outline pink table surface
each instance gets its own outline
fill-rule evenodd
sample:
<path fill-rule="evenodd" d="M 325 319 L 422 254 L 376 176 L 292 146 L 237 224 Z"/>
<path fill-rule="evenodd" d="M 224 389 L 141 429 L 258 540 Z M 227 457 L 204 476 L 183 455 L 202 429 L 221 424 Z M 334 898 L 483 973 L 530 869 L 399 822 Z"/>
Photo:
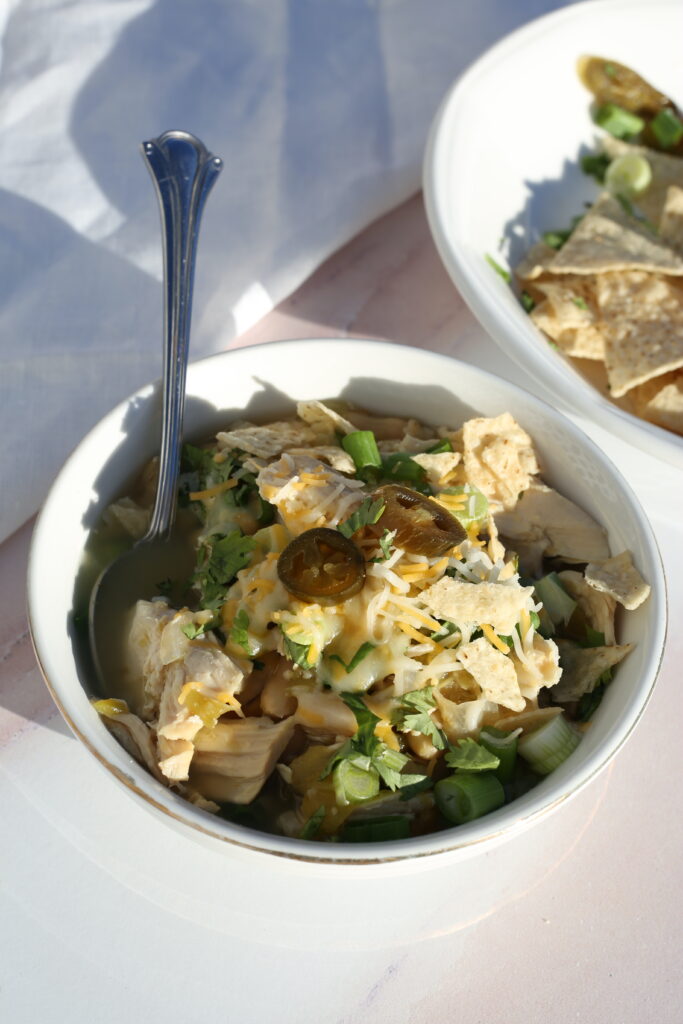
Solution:
<path fill-rule="evenodd" d="M 4 821 L 0 858 L 0 919 L 5 924 L 0 962 L 0 1007 L 7 1021 L 160 1021 L 179 1009 L 186 1019 L 263 1021 L 276 1014 L 281 1022 L 494 1022 L 671 1022 L 683 1020 L 681 856 L 683 849 L 683 799 L 680 781 L 681 687 L 683 588 L 681 582 L 683 479 L 597 430 L 590 430 L 631 479 L 651 515 L 668 571 L 672 628 L 656 691 L 637 730 L 609 768 L 562 810 L 484 859 L 485 869 L 510 875 L 504 894 L 471 920 L 435 912 L 457 899 L 458 882 L 473 877 L 467 868 L 454 866 L 432 914 L 409 906 L 420 890 L 417 882 L 404 881 L 407 929 L 399 944 L 381 943 L 368 954 L 366 941 L 322 944 L 304 960 L 265 935 L 249 957 L 223 925 L 188 925 L 189 914 L 166 904 L 162 923 L 153 881 L 141 870 L 145 851 L 114 833 L 105 816 L 88 818 L 67 791 L 70 777 L 48 758 L 53 749 L 66 751 L 76 777 L 97 771 L 62 724 L 35 665 L 25 617 L 25 575 L 30 523 L 0 547 L 0 786 Z M 478 363 L 519 382 L 523 376 L 483 334 L 440 265 L 429 234 L 419 195 L 371 226 L 323 265 L 296 293 L 235 342 L 240 346 L 289 337 L 371 336 L 420 346 Z M 126 941 L 135 949 L 135 938 L 113 924 L 117 903 L 144 929 L 159 917 L 159 930 L 146 964 L 126 956 Z M 193 943 L 203 943 L 212 927 L 218 936 L 189 980 L 170 982 Z M 197 984 L 213 972 L 226 973 L 223 1009 L 207 1010 Z M 264 955 L 269 963 L 277 945 L 281 974 L 279 990 L 264 984 L 259 966 Z M 170 940 L 180 920 L 180 949 Z M 382 915 L 380 882 L 375 913 Z M 69 905 L 66 890 L 82 896 Z M 243 975 L 233 968 L 244 954 Z M 84 901 L 101 910 L 86 913 Z M 303 985 L 301 973 L 315 974 Z"/>

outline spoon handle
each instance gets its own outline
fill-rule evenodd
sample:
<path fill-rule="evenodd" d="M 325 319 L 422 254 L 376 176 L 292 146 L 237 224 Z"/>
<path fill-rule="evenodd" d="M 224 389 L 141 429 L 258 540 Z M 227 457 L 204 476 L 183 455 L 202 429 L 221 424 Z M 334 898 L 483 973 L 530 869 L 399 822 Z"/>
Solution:
<path fill-rule="evenodd" d="M 164 274 L 164 352 L 163 356 L 162 437 L 157 492 L 149 528 L 144 540 L 168 536 L 174 523 L 182 430 L 196 247 L 201 217 L 205 201 L 222 167 L 222 160 L 209 152 L 200 140 L 186 131 L 172 130 L 142 144 L 142 153 L 152 177 L 160 204 Z"/>

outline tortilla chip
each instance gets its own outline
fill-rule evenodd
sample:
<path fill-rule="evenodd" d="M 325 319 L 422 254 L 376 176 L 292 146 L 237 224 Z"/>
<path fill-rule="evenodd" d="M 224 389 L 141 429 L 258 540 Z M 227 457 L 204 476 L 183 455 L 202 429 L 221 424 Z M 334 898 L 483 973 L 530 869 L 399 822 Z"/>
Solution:
<path fill-rule="evenodd" d="M 346 434 L 356 431 L 354 425 L 348 420 L 320 401 L 299 401 L 297 405 L 297 414 L 301 420 L 310 425 L 317 435 L 323 437 L 334 438 L 336 433 Z"/>
<path fill-rule="evenodd" d="M 518 496 L 529 487 L 532 478 L 539 470 L 531 439 L 508 412 L 494 418 L 477 418 L 464 422 L 463 429 L 464 469 L 468 482 L 479 488 L 489 500 L 500 503 L 505 508 L 512 508 L 517 502 Z"/>
<path fill-rule="evenodd" d="M 597 308 L 595 300 L 595 290 L 596 280 L 594 275 L 573 275 L 569 274 L 535 284 L 535 291 L 545 297 L 530 313 L 533 322 L 553 340 L 566 355 L 599 360 L 604 359 L 604 341 L 597 325 Z"/>
<path fill-rule="evenodd" d="M 496 514 L 497 525 L 502 535 L 507 538 L 506 547 L 516 549 L 519 542 L 534 544 L 545 540 L 547 554 L 560 556 L 567 560 L 582 562 L 610 557 L 604 529 L 585 511 L 553 489 L 539 481 L 533 481 L 514 509 Z"/>
<path fill-rule="evenodd" d="M 310 456 L 327 464 L 338 472 L 354 476 L 356 472 L 356 468 L 352 458 L 344 449 L 331 445 L 327 446 L 323 445 L 317 447 L 293 448 L 287 449 L 288 453 L 294 456 L 301 455 Z"/>
<path fill-rule="evenodd" d="M 625 273 L 602 275 L 598 278 L 597 299 L 602 319 L 601 326 L 605 341 L 605 362 L 611 392 L 614 397 L 620 397 L 636 386 L 666 372 L 683 367 L 683 287 L 661 276 L 638 271 Z"/>
<path fill-rule="evenodd" d="M 683 370 L 675 370 L 658 376 L 631 390 L 629 394 L 635 414 L 657 425 L 670 430 L 683 436 Z"/>
<path fill-rule="evenodd" d="M 668 189 L 672 186 L 683 187 L 683 158 L 643 147 L 628 144 L 607 135 L 602 142 L 603 149 L 611 159 L 627 153 L 634 153 L 645 157 L 649 162 L 652 173 L 652 181 L 646 192 L 637 198 L 637 206 L 652 224 L 659 225 L 666 202 Z"/>
<path fill-rule="evenodd" d="M 550 265 L 554 260 L 557 252 L 542 240 L 534 244 L 515 269 L 516 276 L 522 282 L 533 281 L 547 273 Z"/>
<path fill-rule="evenodd" d="M 416 453 L 411 456 L 413 460 L 425 470 L 430 485 L 438 491 L 452 482 L 452 476 L 461 461 L 461 454 L 457 452 L 443 452 L 441 453 Z"/>
<path fill-rule="evenodd" d="M 497 583 L 485 582 L 474 584 L 445 576 L 422 592 L 419 598 L 429 610 L 440 619 L 446 619 L 462 626 L 489 623 L 498 634 L 509 635 L 519 621 L 522 610 L 526 608 L 533 593 L 533 588 L 520 586 L 516 583 Z"/>
<path fill-rule="evenodd" d="M 516 712 L 525 709 L 526 703 L 520 691 L 513 662 L 489 643 L 483 636 L 476 640 L 458 647 L 455 657 L 474 678 L 480 687 L 484 698 Z"/>
<path fill-rule="evenodd" d="M 237 449 L 261 458 L 271 458 L 279 454 L 287 448 L 315 444 L 318 438 L 315 433 L 307 424 L 288 421 L 262 426 L 247 426 L 225 432 L 218 432 L 217 439 L 221 450 Z"/>
<path fill-rule="evenodd" d="M 633 565 L 630 552 L 625 551 L 620 554 L 600 563 L 589 563 L 586 568 L 585 573 L 586 582 L 597 591 L 608 595 L 620 603 L 628 610 L 633 610 L 640 606 L 648 597 L 651 589 Z"/>
<path fill-rule="evenodd" d="M 659 236 L 676 251 L 683 252 L 683 188 L 676 186 L 670 186 L 667 191 L 666 199 L 659 223 Z"/>
<path fill-rule="evenodd" d="M 583 648 L 570 641 L 557 638 L 556 642 L 560 652 L 560 664 L 562 668 L 562 676 L 559 682 L 549 690 L 554 701 L 563 703 L 578 700 L 586 693 L 592 692 L 604 672 L 620 662 L 633 648 L 632 644 Z"/>
<path fill-rule="evenodd" d="M 577 603 L 583 613 L 588 624 L 591 628 L 603 634 L 605 644 L 610 647 L 616 643 L 614 623 L 616 604 L 614 597 L 607 593 L 601 593 L 590 585 L 581 573 L 571 570 L 564 570 L 558 573 L 558 578 L 566 591 Z"/>
<path fill-rule="evenodd" d="M 683 275 L 683 259 L 667 245 L 661 243 L 653 233 L 641 222 L 626 212 L 620 203 L 607 192 L 603 192 L 596 202 L 581 220 L 547 269 L 554 274 L 602 274 L 609 271 L 626 270 L 645 270 L 673 275 Z"/>

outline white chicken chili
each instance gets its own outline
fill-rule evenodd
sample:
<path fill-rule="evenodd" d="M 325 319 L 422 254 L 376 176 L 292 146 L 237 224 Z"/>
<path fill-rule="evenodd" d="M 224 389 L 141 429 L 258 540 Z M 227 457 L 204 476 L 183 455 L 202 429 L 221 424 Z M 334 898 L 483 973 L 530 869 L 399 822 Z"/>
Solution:
<path fill-rule="evenodd" d="M 123 669 L 115 691 L 93 703 L 105 722 L 154 776 L 203 808 L 253 828 L 314 840 L 347 842 L 395 840 L 463 824 L 515 799 L 572 754 L 628 646 L 616 643 L 615 606 L 637 607 L 650 592 L 625 551 L 612 558 L 603 528 L 581 509 L 544 482 L 530 436 L 508 413 L 438 428 L 400 417 L 376 417 L 341 403 L 301 402 L 293 420 L 260 425 L 240 421 L 202 447 L 185 445 L 180 490 L 196 565 L 190 579 L 176 579 L 172 564 L 155 597 L 142 596 L 132 611 Z M 109 507 L 103 531 L 141 536 L 149 516 L 149 486 Z"/>

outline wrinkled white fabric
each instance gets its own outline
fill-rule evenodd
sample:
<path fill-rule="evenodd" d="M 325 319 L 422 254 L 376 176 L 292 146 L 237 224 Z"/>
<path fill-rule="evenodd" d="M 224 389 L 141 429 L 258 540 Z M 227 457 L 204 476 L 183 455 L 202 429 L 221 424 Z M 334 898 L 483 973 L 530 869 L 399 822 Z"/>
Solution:
<path fill-rule="evenodd" d="M 367 223 L 418 189 L 425 135 L 441 98 L 456 75 L 489 44 L 532 17 L 563 4 L 547 0 L 209 0 L 5 0 L 0 5 L 1 58 L 0 71 L 0 421 L 0 541 L 35 511 L 64 458 L 86 431 L 121 398 L 160 375 L 161 267 L 157 202 L 139 151 L 139 143 L 172 127 L 191 130 L 226 163 L 205 210 L 197 271 L 191 358 L 220 351 L 298 285 L 326 257 Z"/>

